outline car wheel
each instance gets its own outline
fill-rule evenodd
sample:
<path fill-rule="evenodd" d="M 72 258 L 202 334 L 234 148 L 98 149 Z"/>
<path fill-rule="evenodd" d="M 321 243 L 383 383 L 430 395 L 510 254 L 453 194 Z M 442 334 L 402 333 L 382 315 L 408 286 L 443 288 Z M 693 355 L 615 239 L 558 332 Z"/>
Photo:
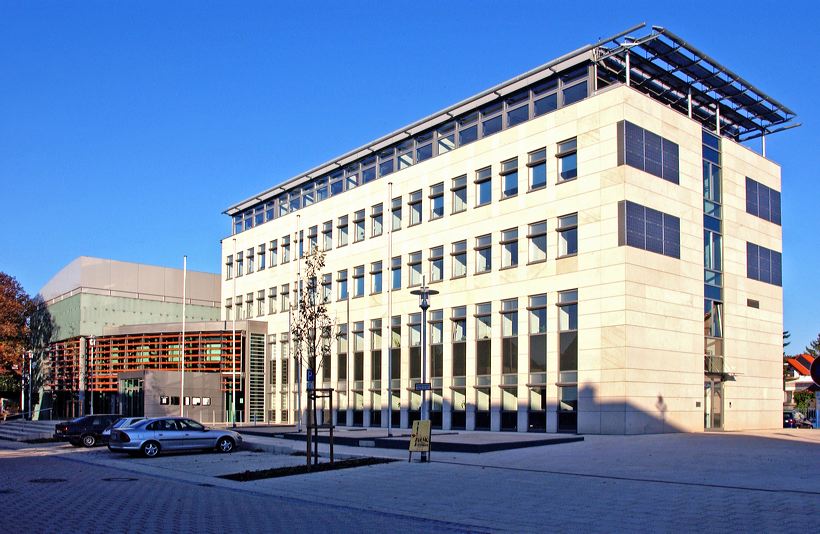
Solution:
<path fill-rule="evenodd" d="M 82 444 L 86 447 L 92 447 L 96 445 L 97 441 L 96 437 L 92 434 L 87 434 L 82 437 Z"/>
<path fill-rule="evenodd" d="M 216 448 L 218 452 L 223 453 L 229 453 L 233 451 L 235 447 L 234 441 L 228 437 L 221 437 L 217 442 Z"/>
<path fill-rule="evenodd" d="M 148 441 L 142 445 L 141 450 L 144 457 L 151 458 L 156 457 L 160 451 L 160 446 L 158 442 L 152 441 Z"/>

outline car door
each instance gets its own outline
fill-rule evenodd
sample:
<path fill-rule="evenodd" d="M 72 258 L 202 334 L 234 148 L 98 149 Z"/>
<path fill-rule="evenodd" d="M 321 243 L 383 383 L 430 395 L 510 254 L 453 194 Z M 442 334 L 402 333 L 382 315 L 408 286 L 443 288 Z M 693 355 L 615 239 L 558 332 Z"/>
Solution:
<path fill-rule="evenodd" d="M 182 438 L 183 442 L 182 447 L 189 449 L 198 449 L 214 447 L 213 436 L 210 432 L 206 431 L 205 427 L 196 421 L 186 419 L 178 421 L 182 429 L 181 433 L 183 434 Z"/>
<path fill-rule="evenodd" d="M 181 436 L 176 421 L 172 419 L 164 419 L 157 421 L 155 437 L 161 446 L 162 450 L 172 450 L 180 448 Z"/>

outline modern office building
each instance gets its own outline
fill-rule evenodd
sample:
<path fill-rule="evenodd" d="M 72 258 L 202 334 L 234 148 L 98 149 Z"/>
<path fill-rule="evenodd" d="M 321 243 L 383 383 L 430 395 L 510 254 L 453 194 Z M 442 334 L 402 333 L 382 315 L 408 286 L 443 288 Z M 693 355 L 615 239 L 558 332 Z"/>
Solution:
<path fill-rule="evenodd" d="M 185 354 L 184 367 L 187 386 L 183 390 L 181 353 L 183 300 L 183 270 L 81 256 L 58 272 L 40 291 L 48 312 L 51 333 L 49 346 L 39 364 L 41 385 L 36 399 L 37 409 L 52 409 L 54 417 L 66 417 L 92 413 L 124 413 L 130 415 L 179 414 L 181 409 L 187 415 L 207 421 L 231 421 L 230 410 L 235 407 L 237 421 L 267 419 L 264 409 L 265 384 L 264 377 L 266 323 L 241 321 L 234 324 L 219 321 L 220 293 L 219 275 L 194 271 L 187 273 L 185 297 Z M 236 403 L 230 398 L 235 381 L 237 392 Z"/>
<path fill-rule="evenodd" d="M 297 373 L 288 374 L 291 309 L 300 285 L 305 253 L 324 250 L 326 265 L 317 285 L 334 321 L 333 356 L 318 370 L 317 387 L 335 388 L 335 424 L 406 427 L 419 416 L 422 398 L 415 385 L 428 376 L 434 428 L 623 434 L 779 427 L 782 406 L 780 166 L 765 157 L 765 136 L 791 126 L 795 113 L 666 29 L 637 27 L 568 54 L 377 139 L 228 208 L 233 234 L 222 240 L 224 321 L 232 317 L 267 321 L 272 389 L 266 401 L 283 422 L 299 402 Z M 434 290 L 425 326 L 414 293 L 425 281 Z M 422 369 L 422 332 L 429 342 L 426 373 Z M 761 155 L 746 142 L 763 137 Z"/>

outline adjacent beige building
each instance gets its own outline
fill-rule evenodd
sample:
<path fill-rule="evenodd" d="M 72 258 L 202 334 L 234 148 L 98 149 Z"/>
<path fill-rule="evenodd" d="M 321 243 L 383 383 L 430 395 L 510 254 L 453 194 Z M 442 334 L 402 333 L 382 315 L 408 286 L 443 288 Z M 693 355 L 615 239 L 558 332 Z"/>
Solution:
<path fill-rule="evenodd" d="M 663 28 L 655 28 L 627 42 L 626 32 L 564 56 L 339 157 L 226 210 L 233 220 L 233 235 L 222 240 L 222 317 L 268 321 L 269 388 L 266 410 L 276 422 L 293 422 L 300 399 L 298 380 L 290 356 L 289 323 L 305 255 L 314 248 L 325 252 L 326 266 L 319 287 L 334 321 L 333 355 L 318 372 L 317 386 L 335 388 L 333 422 L 343 425 L 406 427 L 420 415 L 422 396 L 415 384 L 430 383 L 430 419 L 439 428 L 623 434 L 779 427 L 782 404 L 780 166 L 740 143 L 788 124 L 795 114 Z M 424 281 L 434 291 L 424 326 L 415 294 Z M 427 338 L 427 369 L 421 369 L 421 334 Z"/>

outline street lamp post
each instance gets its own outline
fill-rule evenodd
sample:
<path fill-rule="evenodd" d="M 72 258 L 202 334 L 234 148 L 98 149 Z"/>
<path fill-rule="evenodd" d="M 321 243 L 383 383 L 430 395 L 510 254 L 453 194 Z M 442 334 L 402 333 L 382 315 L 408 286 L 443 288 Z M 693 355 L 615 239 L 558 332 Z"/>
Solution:
<path fill-rule="evenodd" d="M 94 415 L 94 386 L 93 379 L 95 378 L 94 367 L 94 356 L 96 341 L 95 335 L 91 335 L 89 340 L 90 348 L 90 364 L 89 369 L 90 371 L 89 376 L 90 400 L 90 411 L 91 415 Z"/>
<path fill-rule="evenodd" d="M 426 284 L 426 277 L 422 276 L 422 286 L 417 290 L 410 293 L 419 296 L 419 306 L 422 311 L 421 351 L 422 357 L 422 372 L 421 383 L 427 383 L 427 345 L 426 341 L 427 323 L 427 311 L 430 307 L 428 298 L 432 295 L 436 295 L 440 292 L 430 289 Z M 421 409 L 421 420 L 429 420 L 429 411 L 427 391 L 425 386 L 421 392 L 422 396 Z M 422 461 L 426 461 L 426 453 L 422 452 Z"/>

